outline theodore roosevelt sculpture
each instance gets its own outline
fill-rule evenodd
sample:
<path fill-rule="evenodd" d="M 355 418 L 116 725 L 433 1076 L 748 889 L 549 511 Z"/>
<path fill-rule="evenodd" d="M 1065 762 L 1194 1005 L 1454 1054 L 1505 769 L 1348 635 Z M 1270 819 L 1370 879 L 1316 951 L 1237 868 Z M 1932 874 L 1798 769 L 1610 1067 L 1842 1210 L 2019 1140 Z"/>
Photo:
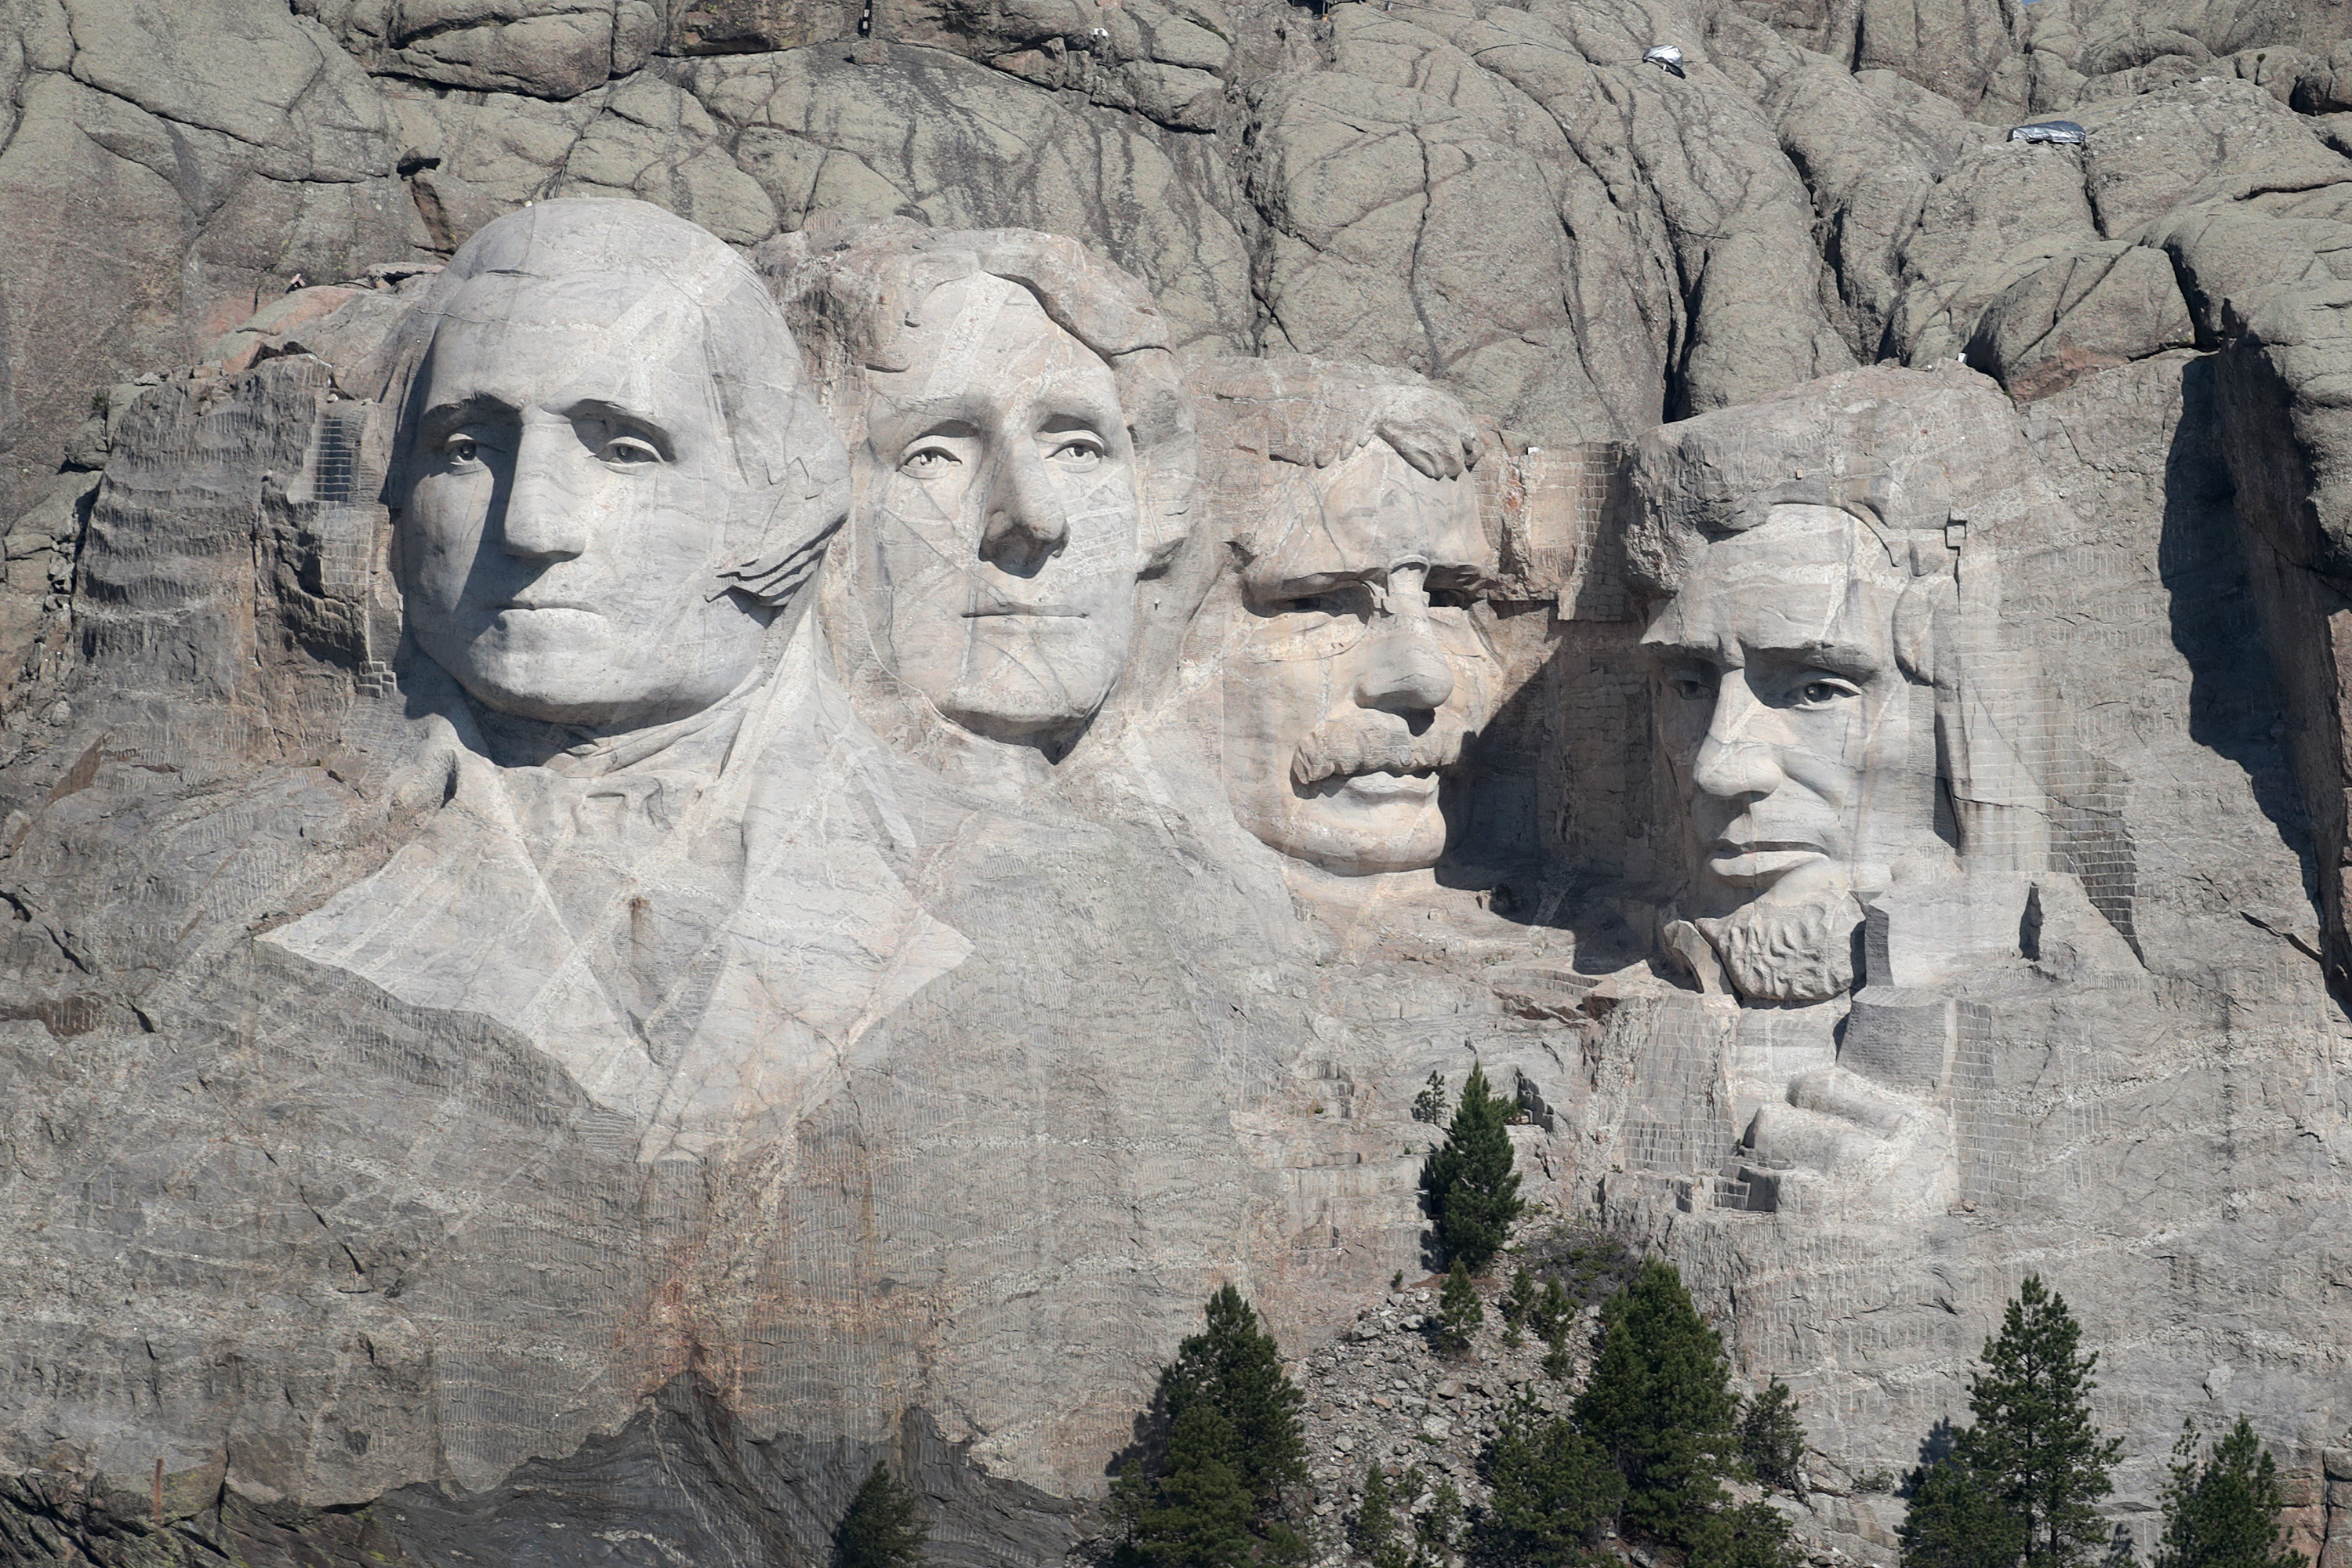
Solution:
<path fill-rule="evenodd" d="M 1136 629 L 1138 578 L 1163 567 L 1182 536 L 1192 486 L 1191 420 L 1159 311 L 1140 284 L 1067 238 L 1021 230 L 935 232 L 896 220 L 782 237 L 761 255 L 814 368 L 821 393 L 851 451 L 855 501 L 824 612 L 863 710 L 905 749 L 937 752 L 943 743 L 929 715 L 989 746 L 1051 763 L 1067 753 L 1120 679 Z"/>
<path fill-rule="evenodd" d="M 963 956 L 962 940 L 921 912 L 892 867 L 908 847 L 866 826 L 888 784 L 871 738 L 845 710 L 796 597 L 845 507 L 845 457 L 802 380 L 798 351 L 763 284 L 728 247 L 695 226 L 642 203 L 546 202 L 489 224 L 458 252 L 396 341 L 391 404 L 401 416 L 387 495 L 396 511 L 395 571 L 415 652 L 402 668 L 403 697 L 425 710 L 408 789 L 426 804 L 423 829 L 380 870 L 270 939 L 303 957 L 357 972 L 411 1004 L 484 1014 L 526 1034 L 601 1102 L 647 1122 L 648 1151 L 701 1147 L 812 1089 L 867 1024 Z"/>
<path fill-rule="evenodd" d="M 1236 820 L 1262 843 L 1295 860 L 1343 878 L 1421 869 L 1435 865 L 1447 845 L 1449 795 L 1492 708 L 1500 671 L 1477 621 L 1476 602 L 1494 566 L 1473 471 L 1486 446 L 1462 405 L 1409 374 L 1303 358 L 1210 363 L 1194 374 L 1208 490 L 1233 557 L 1231 578 L 1206 612 L 1218 635 L 1217 721 L 1223 782 Z"/>

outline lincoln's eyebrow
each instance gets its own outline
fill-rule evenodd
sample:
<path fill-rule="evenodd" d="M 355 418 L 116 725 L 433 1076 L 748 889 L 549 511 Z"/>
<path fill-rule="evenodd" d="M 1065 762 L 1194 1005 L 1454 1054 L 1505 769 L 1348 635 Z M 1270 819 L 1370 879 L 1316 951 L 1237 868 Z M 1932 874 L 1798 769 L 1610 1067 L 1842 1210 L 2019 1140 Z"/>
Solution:
<path fill-rule="evenodd" d="M 1764 654 L 1787 662 L 1816 666 L 1840 674 L 1864 678 L 1883 670 L 1889 662 L 1885 656 L 1861 645 L 1822 639 L 1801 639 L 1783 644 L 1749 645 L 1751 652 Z"/>

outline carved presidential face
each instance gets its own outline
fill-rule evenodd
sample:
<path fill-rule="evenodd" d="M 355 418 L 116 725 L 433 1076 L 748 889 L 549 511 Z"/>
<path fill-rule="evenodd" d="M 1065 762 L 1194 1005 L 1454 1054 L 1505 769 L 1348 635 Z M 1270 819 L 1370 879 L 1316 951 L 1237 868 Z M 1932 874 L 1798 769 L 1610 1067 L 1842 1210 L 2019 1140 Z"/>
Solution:
<path fill-rule="evenodd" d="M 1136 459 L 1110 366 L 1052 321 L 1027 290 L 983 273 L 935 289 L 920 306 L 919 323 L 900 337 L 911 369 L 872 373 L 857 540 L 857 588 L 883 663 L 960 726 L 1002 741 L 1046 742 L 1081 728 L 1108 695 L 1126 659 L 1140 562 Z"/>
<path fill-rule="evenodd" d="M 1823 506 L 1777 506 L 1760 526 L 1709 545 L 1643 637 L 1664 677 L 1659 712 L 1669 757 L 1686 796 L 1704 898 L 1718 915 L 1750 906 L 1802 906 L 1885 884 L 1899 868 L 1928 861 L 1948 865 L 1951 852 L 1939 834 L 1932 690 L 1909 679 L 1898 665 L 1895 644 L 1897 606 L 1907 581 L 1875 535 L 1850 513 Z"/>
<path fill-rule="evenodd" d="M 421 647 L 487 707 L 533 720 L 611 729 L 662 722 L 697 711 L 728 693 L 756 668 L 770 612 L 723 588 L 716 574 L 728 556 L 728 522 L 743 493 L 707 366 L 698 316 L 684 307 L 638 309 L 642 329 L 615 335 L 611 321 L 654 285 L 493 274 L 467 283 L 446 309 L 431 344 L 416 419 L 405 436 L 409 490 L 402 525 L 403 578 L 410 626 Z"/>
<path fill-rule="evenodd" d="M 1260 538 L 1272 544 L 1244 569 L 1239 625 L 1223 670 L 1223 761 L 1226 788 L 1240 824 L 1273 848 L 1339 874 L 1360 875 L 1426 868 L 1437 862 L 1447 842 L 1444 794 L 1490 712 L 1499 668 L 1471 614 L 1474 598 L 1490 566 L 1471 477 L 1432 478 L 1413 468 L 1385 442 L 1375 439 L 1326 469 L 1277 466 L 1285 478 Z"/>

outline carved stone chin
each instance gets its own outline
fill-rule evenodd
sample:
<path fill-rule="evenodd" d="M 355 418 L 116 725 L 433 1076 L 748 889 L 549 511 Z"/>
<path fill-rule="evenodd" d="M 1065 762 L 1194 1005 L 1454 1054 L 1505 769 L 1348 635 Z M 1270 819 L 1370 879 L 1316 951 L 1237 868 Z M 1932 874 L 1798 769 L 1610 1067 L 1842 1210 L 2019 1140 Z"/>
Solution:
<path fill-rule="evenodd" d="M 1724 917 L 1694 921 L 1713 946 L 1738 994 L 1748 1002 L 1772 1004 L 1823 1002 L 1845 994 L 1854 983 L 1853 936 L 1863 921 L 1861 908 L 1842 889 L 1798 903 L 1752 902 Z"/>

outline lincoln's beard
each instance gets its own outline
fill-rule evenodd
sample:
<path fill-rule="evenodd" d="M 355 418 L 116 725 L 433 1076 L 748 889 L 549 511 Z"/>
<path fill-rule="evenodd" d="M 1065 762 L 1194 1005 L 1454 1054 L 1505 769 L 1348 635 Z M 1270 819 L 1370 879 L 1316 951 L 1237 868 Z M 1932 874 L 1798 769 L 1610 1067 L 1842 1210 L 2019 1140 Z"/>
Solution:
<path fill-rule="evenodd" d="M 1736 992 L 1750 1002 L 1810 1004 L 1845 994 L 1853 981 L 1853 934 L 1863 917 L 1852 896 L 1840 889 L 1795 903 L 1753 902 L 1720 919 L 1700 919 L 1695 922 L 1714 947 Z"/>

